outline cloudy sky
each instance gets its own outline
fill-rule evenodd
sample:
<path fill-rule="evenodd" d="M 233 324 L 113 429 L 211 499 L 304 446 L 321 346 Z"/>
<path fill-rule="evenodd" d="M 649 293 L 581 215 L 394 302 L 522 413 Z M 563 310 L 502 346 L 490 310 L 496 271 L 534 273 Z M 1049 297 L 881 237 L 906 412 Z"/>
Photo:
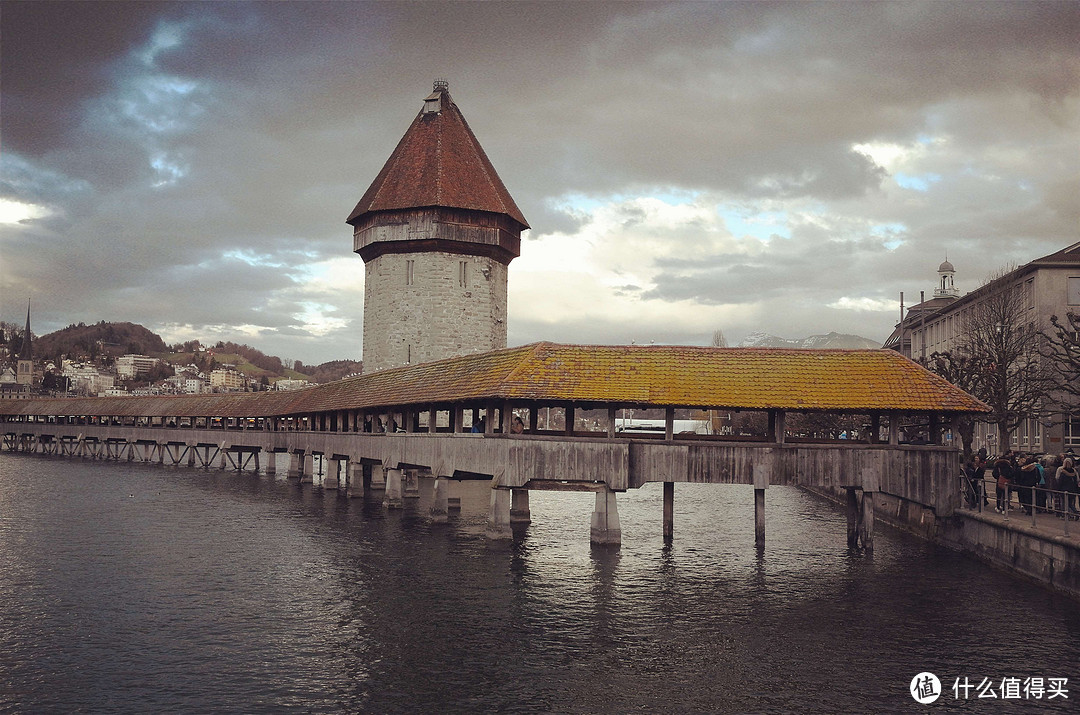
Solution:
<path fill-rule="evenodd" d="M 665 342 L 704 344 L 721 328 L 733 345 L 753 330 L 794 338 L 833 330 L 883 340 L 898 316 L 898 292 L 932 291 L 938 264 L 947 256 L 956 266 L 958 288 L 970 291 L 998 267 L 1025 262 L 1077 241 L 1080 224 L 1080 2 L 678 3 L 78 3 L 5 1 L 0 11 L 2 153 L 0 157 L 0 319 L 22 323 L 28 296 L 34 303 L 34 332 L 43 334 L 74 322 L 133 321 L 160 332 L 167 341 L 231 339 L 307 363 L 362 355 L 363 269 L 345 220 L 412 120 L 436 78 L 442 78 L 532 227 L 510 269 L 509 344 L 543 340 L 598 343 Z"/>

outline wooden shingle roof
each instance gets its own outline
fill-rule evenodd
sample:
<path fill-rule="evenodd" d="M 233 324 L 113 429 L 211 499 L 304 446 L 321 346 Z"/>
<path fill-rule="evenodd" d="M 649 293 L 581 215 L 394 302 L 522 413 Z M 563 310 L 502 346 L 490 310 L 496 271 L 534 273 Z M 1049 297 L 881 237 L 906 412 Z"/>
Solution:
<path fill-rule="evenodd" d="M 440 206 L 506 214 L 527 229 L 528 224 L 495 170 L 445 86 L 437 86 L 428 101 L 437 103 L 438 111 L 421 110 L 375 179 L 346 220 L 352 225 L 362 216 L 370 212 Z"/>
<path fill-rule="evenodd" d="M 0 403 L 0 414 L 21 414 L 163 416 L 283 416 L 338 410 L 428 406 L 498 401 L 608 405 L 802 411 L 948 413 L 989 411 L 983 403 L 892 350 L 812 350 L 757 348 L 712 348 L 685 346 L 592 346 L 537 343 L 371 373 L 295 392 L 166 397 L 7 401 Z"/>

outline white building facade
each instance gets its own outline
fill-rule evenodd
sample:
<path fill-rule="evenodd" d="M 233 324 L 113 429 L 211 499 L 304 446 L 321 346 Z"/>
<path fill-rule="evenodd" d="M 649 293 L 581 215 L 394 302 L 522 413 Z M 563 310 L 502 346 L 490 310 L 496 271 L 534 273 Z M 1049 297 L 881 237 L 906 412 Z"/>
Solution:
<path fill-rule="evenodd" d="M 1045 329 L 1050 329 L 1050 317 L 1055 315 L 1063 320 L 1067 312 L 1080 313 L 1080 243 L 1076 243 L 1053 254 L 1031 261 L 993 282 L 961 297 L 952 282 L 956 271 L 948 260 L 939 267 L 938 282 L 932 299 L 913 305 L 884 346 L 896 350 L 917 361 L 928 359 L 934 353 L 954 350 L 960 344 L 966 321 L 970 320 L 980 301 L 993 292 L 1015 288 L 1021 291 L 1029 320 Z M 985 447 L 990 453 L 998 453 L 1010 448 L 1028 452 L 1057 453 L 1070 450 L 1080 453 L 1080 405 L 1047 418 L 1026 420 L 1012 435 L 1012 445 L 996 445 L 997 431 L 995 426 L 980 422 L 976 428 L 974 448 Z"/>

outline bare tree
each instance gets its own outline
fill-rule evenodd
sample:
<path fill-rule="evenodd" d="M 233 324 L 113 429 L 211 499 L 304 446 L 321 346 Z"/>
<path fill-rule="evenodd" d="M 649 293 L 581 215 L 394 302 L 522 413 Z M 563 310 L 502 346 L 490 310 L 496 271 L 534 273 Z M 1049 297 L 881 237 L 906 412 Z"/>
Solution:
<path fill-rule="evenodd" d="M 1051 328 L 1046 331 L 1043 354 L 1049 364 L 1058 403 L 1067 410 L 1073 410 L 1080 406 L 1080 313 L 1069 310 L 1063 322 L 1056 314 L 1050 318 Z"/>
<path fill-rule="evenodd" d="M 1051 383 L 1046 363 L 1040 356 L 1041 344 L 1044 338 L 1039 320 L 1029 308 L 1030 299 L 1025 284 L 1014 282 L 1011 269 L 1005 269 L 993 275 L 987 285 L 980 290 L 964 320 L 956 353 L 970 361 L 978 368 L 978 375 L 971 384 L 973 394 L 989 406 L 992 412 L 984 419 L 997 426 L 1000 448 L 1009 446 L 1012 433 L 1026 420 L 1045 416 Z"/>
<path fill-rule="evenodd" d="M 980 394 L 990 365 L 985 356 L 968 354 L 962 350 L 933 352 L 928 361 L 922 361 L 927 368 L 966 392 L 975 395 Z M 970 413 L 959 413 L 953 420 L 953 425 L 961 439 L 965 460 L 972 455 L 976 417 Z"/>
<path fill-rule="evenodd" d="M 717 347 L 726 348 L 730 346 L 722 330 L 717 328 L 713 333 L 711 344 L 712 347 Z"/>

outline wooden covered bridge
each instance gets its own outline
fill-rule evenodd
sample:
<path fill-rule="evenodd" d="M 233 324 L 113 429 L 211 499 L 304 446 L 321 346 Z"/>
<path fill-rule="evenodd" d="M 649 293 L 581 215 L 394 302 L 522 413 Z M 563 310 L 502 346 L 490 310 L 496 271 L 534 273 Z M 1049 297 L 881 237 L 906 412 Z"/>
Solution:
<path fill-rule="evenodd" d="M 754 484 L 758 546 L 764 544 L 764 498 L 768 485 L 795 485 L 848 491 L 849 544 L 872 549 L 874 497 L 878 492 L 943 516 L 955 509 L 959 452 L 942 441 L 950 420 L 958 414 L 987 411 L 984 404 L 897 353 L 885 350 L 804 350 L 654 346 L 587 346 L 540 343 L 381 371 L 299 391 L 164 397 L 48 398 L 0 401 L 0 425 L 4 448 L 70 457 L 152 461 L 205 467 L 260 468 L 260 454 L 290 453 L 289 476 L 311 482 L 313 455 L 331 460 L 324 488 L 344 488 L 354 497 L 381 488 L 387 507 L 399 507 L 415 487 L 417 475 L 435 478 L 433 520 L 444 520 L 453 503 L 448 486 L 456 479 L 487 479 L 492 483 L 489 536 L 510 537 L 512 522 L 529 520 L 528 492 L 535 489 L 586 490 L 597 493 L 590 534 L 595 543 L 618 543 L 621 538 L 616 493 L 663 481 L 664 533 L 672 535 L 673 483 Z M 762 412 L 767 429 L 756 435 L 677 434 L 674 428 L 676 409 Z M 858 440 L 813 440 L 788 429 L 788 414 L 816 412 L 865 415 L 866 425 Z M 629 436 L 617 429 L 622 410 L 664 409 L 665 433 Z M 901 444 L 901 422 L 919 422 L 927 427 L 927 444 Z M 514 416 L 522 418 L 523 431 L 513 429 Z M 264 469 L 274 471 L 277 460 L 269 459 Z"/>

